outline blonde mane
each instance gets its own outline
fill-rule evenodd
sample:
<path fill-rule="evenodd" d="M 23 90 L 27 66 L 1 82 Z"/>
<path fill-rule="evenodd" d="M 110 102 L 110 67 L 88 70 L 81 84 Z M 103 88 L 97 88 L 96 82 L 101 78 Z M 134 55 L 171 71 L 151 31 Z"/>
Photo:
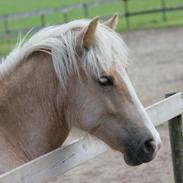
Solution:
<path fill-rule="evenodd" d="M 18 63 L 24 60 L 33 53 L 37 51 L 43 51 L 47 50 L 52 56 L 53 64 L 57 75 L 64 88 L 68 78 L 70 74 L 74 72 L 79 73 L 76 48 L 78 43 L 77 36 L 77 29 L 85 27 L 89 24 L 89 20 L 76 20 L 69 23 L 61 25 L 53 26 L 48 27 L 41 30 L 35 34 L 27 41 L 22 40 L 15 48 L 2 62 L 0 66 L 0 77 L 2 77 L 9 73 Z M 96 42 L 89 50 L 85 50 L 82 58 L 83 64 L 83 68 L 88 75 L 92 73 L 98 76 L 100 69 L 107 72 L 109 71 L 111 67 L 122 67 L 127 65 L 128 50 L 120 35 L 119 35 L 104 25 L 103 24 L 99 24 L 96 31 Z"/>

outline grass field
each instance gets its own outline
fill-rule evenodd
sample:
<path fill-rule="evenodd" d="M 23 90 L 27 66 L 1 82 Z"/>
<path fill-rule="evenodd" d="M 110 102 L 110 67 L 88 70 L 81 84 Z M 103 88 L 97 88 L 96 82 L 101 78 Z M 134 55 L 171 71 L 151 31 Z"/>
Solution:
<path fill-rule="evenodd" d="M 12 13 L 25 12 L 50 8 L 55 7 L 62 7 L 67 5 L 80 3 L 85 2 L 94 2 L 91 0 L 66 0 L 68 1 L 60 0 L 46 0 L 42 1 L 34 0 L 30 0 L 25 2 L 25 0 L 0 0 L 0 16 L 3 15 Z M 178 12 L 171 12 L 167 13 L 167 20 L 165 23 L 162 18 L 162 13 L 160 13 L 130 17 L 130 29 L 149 28 L 156 28 L 168 26 L 179 26 L 183 25 L 183 11 Z M 124 13 L 124 4 L 121 2 L 117 3 L 113 3 L 102 5 L 89 9 L 89 13 L 90 17 L 98 15 L 103 16 L 109 15 L 115 12 Z M 129 0 L 129 12 L 152 9 L 161 7 L 161 0 Z M 16 20 L 11 20 L 9 23 L 9 29 L 23 29 L 29 27 L 35 27 L 40 25 L 40 17 L 31 17 L 29 18 Z M 0 40 L 0 55 L 7 53 L 12 47 L 16 43 L 16 38 L 10 38 L 12 39 Z M 56 13 L 46 16 L 46 25 L 58 24 L 62 23 L 64 20 L 63 14 Z M 69 13 L 69 20 L 80 18 L 84 16 L 83 10 L 74 10 Z M 176 5 L 183 4 L 183 0 L 166 0 L 166 5 L 167 7 Z M 118 31 L 122 31 L 126 28 L 125 19 L 121 19 L 118 27 Z M 0 35 L 4 31 L 3 24 L 0 20 Z"/>

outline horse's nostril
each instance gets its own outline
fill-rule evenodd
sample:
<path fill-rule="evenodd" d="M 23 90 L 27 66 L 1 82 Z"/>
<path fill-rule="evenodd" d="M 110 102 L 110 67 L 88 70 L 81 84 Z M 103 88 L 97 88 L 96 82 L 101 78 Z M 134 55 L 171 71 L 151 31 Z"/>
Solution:
<path fill-rule="evenodd" d="M 153 139 L 149 139 L 145 141 L 143 145 L 143 149 L 144 153 L 148 154 L 152 154 L 156 151 L 156 147 L 155 143 Z"/>

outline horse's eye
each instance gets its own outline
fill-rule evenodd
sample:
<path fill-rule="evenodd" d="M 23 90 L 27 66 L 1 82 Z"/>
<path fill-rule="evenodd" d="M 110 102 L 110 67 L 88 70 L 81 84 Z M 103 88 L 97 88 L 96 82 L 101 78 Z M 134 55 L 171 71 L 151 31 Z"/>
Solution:
<path fill-rule="evenodd" d="M 103 86 L 112 86 L 114 81 L 113 77 L 111 76 L 102 76 L 98 79 L 98 83 Z"/>

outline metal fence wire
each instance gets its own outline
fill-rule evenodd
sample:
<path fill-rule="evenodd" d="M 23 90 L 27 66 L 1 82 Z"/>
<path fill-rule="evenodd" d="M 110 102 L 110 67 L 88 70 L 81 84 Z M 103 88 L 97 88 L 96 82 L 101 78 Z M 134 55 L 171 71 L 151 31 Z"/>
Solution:
<path fill-rule="evenodd" d="M 165 23 L 168 19 L 167 13 L 169 12 L 178 11 L 182 11 L 183 9 L 183 3 L 179 4 L 175 4 L 171 6 L 167 6 L 167 0 L 159 0 L 159 7 L 150 9 L 145 9 L 138 11 L 131 11 L 128 4 L 135 0 L 112 0 L 114 1 L 108 0 L 96 0 L 93 2 L 75 4 L 67 6 L 55 8 L 46 9 L 42 10 L 38 10 L 30 12 L 21 13 L 17 13 L 2 15 L 0 16 L 0 20 L 2 23 L 2 30 L 0 30 L 0 34 L 1 36 L 0 38 L 7 37 L 11 35 L 17 36 L 19 33 L 23 34 L 25 33 L 33 27 L 27 27 L 15 29 L 11 28 L 10 23 L 10 22 L 14 21 L 15 22 L 19 20 L 25 19 L 29 20 L 28 19 L 32 17 L 37 19 L 39 21 L 39 25 L 35 25 L 33 30 L 37 30 L 47 25 L 47 17 L 56 13 L 58 13 L 63 16 L 63 23 L 65 23 L 69 21 L 69 16 L 71 12 L 77 10 L 83 12 L 81 13 L 84 18 L 88 18 L 90 17 L 91 9 L 99 6 L 103 6 L 108 4 L 120 3 L 121 8 L 121 12 L 119 12 L 119 14 L 125 21 L 126 27 L 128 30 L 131 26 L 131 17 L 138 16 L 145 16 L 149 14 L 156 14 L 158 13 L 162 15 L 162 19 Z M 108 16 L 104 16 L 100 18 L 107 19 L 110 15 Z"/>

